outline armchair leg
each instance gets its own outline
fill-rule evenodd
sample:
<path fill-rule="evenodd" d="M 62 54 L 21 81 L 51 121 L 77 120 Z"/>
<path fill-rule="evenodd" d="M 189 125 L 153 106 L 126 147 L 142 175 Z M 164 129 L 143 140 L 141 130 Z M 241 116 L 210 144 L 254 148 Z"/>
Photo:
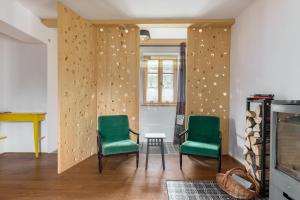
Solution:
<path fill-rule="evenodd" d="M 103 169 L 102 162 L 102 156 L 100 153 L 98 156 L 98 160 L 99 164 L 98 162 L 99 166 L 99 173 L 102 173 L 102 167 Z"/>
<path fill-rule="evenodd" d="M 218 172 L 220 173 L 221 172 L 221 168 L 222 154 L 222 148 L 220 145 L 219 152 L 218 165 Z"/>
<path fill-rule="evenodd" d="M 218 171 L 220 174 L 221 170 L 221 162 L 222 158 L 221 160 L 221 154 L 218 159 Z"/>
<path fill-rule="evenodd" d="M 182 154 L 180 152 L 180 169 L 182 169 Z"/>
<path fill-rule="evenodd" d="M 139 164 L 139 152 L 137 152 L 136 155 L 136 168 L 138 168 Z"/>

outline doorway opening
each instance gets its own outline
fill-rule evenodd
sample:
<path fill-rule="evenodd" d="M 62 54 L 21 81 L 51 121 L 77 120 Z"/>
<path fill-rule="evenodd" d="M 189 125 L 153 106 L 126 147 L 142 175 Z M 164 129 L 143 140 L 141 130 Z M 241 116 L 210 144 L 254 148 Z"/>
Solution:
<path fill-rule="evenodd" d="M 181 52 L 183 46 L 185 47 L 187 36 L 187 24 L 181 25 L 174 25 L 150 24 L 146 25 L 140 25 L 141 33 L 146 30 L 151 37 L 141 41 L 140 50 L 140 87 L 139 114 L 140 112 L 139 124 L 142 142 L 146 142 L 145 134 L 150 133 L 164 133 L 166 136 L 165 141 L 166 151 L 170 153 L 174 150 L 173 143 L 177 146 L 178 142 L 174 135 L 176 135 L 178 113 L 178 101 L 179 97 L 183 91 L 178 91 L 182 88 L 181 84 L 182 75 L 180 71 L 180 68 L 185 60 L 185 55 L 183 59 Z M 184 123 L 182 123 L 182 129 L 184 129 Z M 175 153 L 178 153 L 175 146 Z M 185 108 L 181 108 L 181 113 Z M 184 114 L 179 116 L 184 118 Z"/>

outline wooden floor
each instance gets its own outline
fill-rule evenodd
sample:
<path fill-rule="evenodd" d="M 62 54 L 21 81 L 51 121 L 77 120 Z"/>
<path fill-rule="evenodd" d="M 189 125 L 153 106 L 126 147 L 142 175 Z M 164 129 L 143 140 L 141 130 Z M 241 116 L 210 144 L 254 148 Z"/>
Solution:
<path fill-rule="evenodd" d="M 145 170 L 145 154 L 140 154 L 140 168 L 135 170 L 135 156 L 125 156 L 105 158 L 104 165 L 104 170 L 101 176 L 98 172 L 97 161 L 97 157 L 93 156 L 83 162 L 60 175 L 57 174 L 57 154 L 43 154 L 37 161 L 33 154 L 19 153 L 8 153 L 0 155 L 0 200 L 12 200 L 16 199 L 21 200 L 81 200 L 85 199 L 92 200 L 105 199 L 109 200 L 114 199 L 126 200 L 124 199 L 140 200 L 155 199 L 153 200 L 167 199 L 167 193 L 165 185 L 165 180 L 211 180 L 215 178 L 217 166 L 216 160 L 206 159 L 207 158 L 200 159 L 184 156 L 183 161 L 183 170 L 179 170 L 179 160 L 177 155 L 166 155 L 166 171 L 162 170 L 161 156 L 157 155 L 150 155 L 149 160 L 148 170 Z M 236 161 L 228 156 L 222 157 L 222 171 L 239 165 Z"/>

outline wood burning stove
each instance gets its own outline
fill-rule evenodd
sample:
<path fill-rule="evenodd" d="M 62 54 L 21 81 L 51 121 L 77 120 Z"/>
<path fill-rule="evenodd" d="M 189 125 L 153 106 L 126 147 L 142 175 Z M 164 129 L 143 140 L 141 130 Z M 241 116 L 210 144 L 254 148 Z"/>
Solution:
<path fill-rule="evenodd" d="M 281 200 L 283 199 L 292 200 L 300 199 L 300 101 L 277 101 L 272 101 L 271 112 L 271 151 L 270 174 L 270 200 Z"/>

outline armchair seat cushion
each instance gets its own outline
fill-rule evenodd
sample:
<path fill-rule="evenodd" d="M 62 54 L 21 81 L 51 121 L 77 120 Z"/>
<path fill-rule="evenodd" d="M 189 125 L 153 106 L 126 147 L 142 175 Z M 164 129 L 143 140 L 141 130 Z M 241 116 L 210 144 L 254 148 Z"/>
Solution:
<path fill-rule="evenodd" d="M 202 156 L 206 156 L 216 158 L 220 157 L 219 156 L 219 151 L 220 145 L 218 144 L 205 143 L 193 141 L 186 140 L 180 147 L 180 153 L 184 154 L 188 154 Z"/>
<path fill-rule="evenodd" d="M 133 140 L 127 139 L 125 140 L 123 140 L 112 142 L 103 143 L 102 148 L 102 153 L 104 156 L 107 155 L 119 154 L 121 153 L 138 152 L 139 150 L 139 145 L 132 141 Z"/>

